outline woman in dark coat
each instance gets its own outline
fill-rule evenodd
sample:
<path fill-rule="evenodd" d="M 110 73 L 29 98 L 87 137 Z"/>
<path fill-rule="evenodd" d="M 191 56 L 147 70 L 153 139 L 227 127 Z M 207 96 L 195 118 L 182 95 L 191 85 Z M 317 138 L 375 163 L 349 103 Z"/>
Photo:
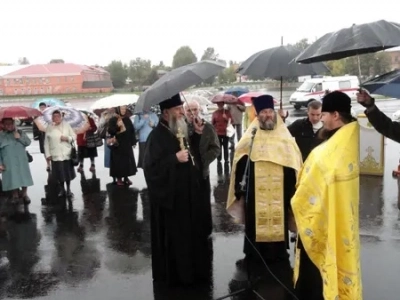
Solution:
<path fill-rule="evenodd" d="M 78 134 L 77 137 L 78 153 L 79 161 L 80 163 L 77 171 L 81 174 L 84 170 L 84 160 L 85 158 L 89 158 L 91 162 L 91 165 L 89 171 L 91 172 L 95 172 L 95 159 L 98 155 L 97 151 L 97 147 L 88 147 L 87 144 L 86 137 L 88 134 L 92 134 L 96 132 L 97 131 L 97 127 L 95 122 L 93 118 L 87 115 L 90 126 L 90 127 L 86 133 Z"/>
<path fill-rule="evenodd" d="M 122 106 L 115 109 L 119 117 L 112 117 L 109 121 L 108 132 L 110 136 L 107 142 L 111 149 L 110 166 L 110 176 L 116 178 L 117 178 L 117 186 L 131 185 L 132 183 L 128 177 L 137 174 L 137 169 L 133 151 L 133 146 L 135 146 L 137 142 L 135 131 L 132 123 L 127 112 L 126 106 Z"/>

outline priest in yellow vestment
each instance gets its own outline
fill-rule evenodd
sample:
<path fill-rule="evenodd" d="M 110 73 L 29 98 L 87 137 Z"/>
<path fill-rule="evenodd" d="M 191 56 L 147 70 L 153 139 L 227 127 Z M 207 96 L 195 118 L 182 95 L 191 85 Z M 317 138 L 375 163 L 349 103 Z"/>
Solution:
<path fill-rule="evenodd" d="M 308 157 L 299 174 L 296 192 L 291 201 L 292 208 L 298 231 L 294 277 L 296 294 L 299 300 L 362 300 L 362 294 L 359 250 L 360 246 L 359 235 L 359 124 L 351 115 L 351 100 L 346 94 L 336 91 L 324 96 L 322 107 L 322 119 L 327 140 L 314 149 Z"/>
<path fill-rule="evenodd" d="M 247 264 L 263 266 L 263 262 L 260 258 L 260 254 L 265 261 L 269 262 L 288 261 L 288 225 L 290 200 L 294 193 L 296 182 L 296 174 L 302 163 L 301 153 L 295 141 L 277 113 L 274 109 L 274 102 L 271 95 L 263 95 L 252 99 L 257 116 L 248 129 L 236 147 L 233 161 L 227 205 L 228 212 L 239 221 L 245 224 L 245 234 L 244 247 L 245 259 L 239 261 L 238 265 Z M 250 156 L 247 172 L 246 166 Z"/>

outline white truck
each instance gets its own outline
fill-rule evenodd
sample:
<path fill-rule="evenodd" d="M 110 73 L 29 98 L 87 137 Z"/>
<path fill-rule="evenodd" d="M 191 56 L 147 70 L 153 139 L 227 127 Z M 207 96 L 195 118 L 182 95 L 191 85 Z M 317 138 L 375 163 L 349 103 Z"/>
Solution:
<path fill-rule="evenodd" d="M 321 100 L 324 95 L 326 90 L 333 91 L 340 91 L 345 93 L 353 99 L 355 98 L 360 84 L 359 80 L 357 76 L 348 76 L 329 77 L 317 78 L 312 78 L 304 81 L 302 85 L 290 96 L 289 103 L 293 105 L 296 110 L 298 110 L 302 107 L 306 107 L 310 101 L 315 100 L 321 101 Z"/>

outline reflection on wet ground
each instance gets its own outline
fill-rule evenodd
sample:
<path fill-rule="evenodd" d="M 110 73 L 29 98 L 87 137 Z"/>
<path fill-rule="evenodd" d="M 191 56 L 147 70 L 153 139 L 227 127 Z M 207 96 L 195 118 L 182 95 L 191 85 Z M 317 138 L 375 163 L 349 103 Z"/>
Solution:
<path fill-rule="evenodd" d="M 102 151 L 99 151 L 97 174 L 87 172 L 85 177 L 75 179 L 72 186 L 75 196 L 72 201 L 50 202 L 45 200 L 45 186 L 48 180 L 43 158 L 38 152 L 35 144 L 29 149 L 35 158 L 31 165 L 36 185 L 30 189 L 32 204 L 28 207 L 11 208 L 2 199 L 1 212 L 8 217 L 8 222 L 0 222 L 0 299 L 71 299 L 168 299 L 197 299 L 202 300 L 215 299 L 246 286 L 246 274 L 236 269 L 235 262 L 242 257 L 243 240 L 242 225 L 234 224 L 225 211 L 226 200 L 229 181 L 229 167 L 212 165 L 212 183 L 214 232 L 212 238 L 214 256 L 213 260 L 211 284 L 191 289 L 166 290 L 159 286 L 153 287 L 151 276 L 151 264 L 149 202 L 142 171 L 135 177 L 133 188 L 119 188 L 109 183 L 108 170 L 102 168 Z M 362 243 L 362 268 L 365 299 L 396 299 L 398 287 L 397 276 L 400 265 L 400 217 L 398 208 L 399 188 L 398 180 L 391 177 L 392 169 L 397 168 L 399 146 L 388 140 L 386 154 L 386 169 L 384 178 L 368 176 L 361 176 L 360 220 Z M 265 269 L 263 278 L 253 286 L 266 299 L 292 299 Z M 291 270 L 279 264 L 268 266 L 287 286 L 291 287 Z M 252 292 L 242 294 L 231 299 L 256 299 Z"/>

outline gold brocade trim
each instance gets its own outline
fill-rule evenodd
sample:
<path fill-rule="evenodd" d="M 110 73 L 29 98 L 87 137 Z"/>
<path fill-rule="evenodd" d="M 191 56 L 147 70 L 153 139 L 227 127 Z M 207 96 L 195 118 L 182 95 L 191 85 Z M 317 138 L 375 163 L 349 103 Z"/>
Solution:
<path fill-rule="evenodd" d="M 272 162 L 260 161 L 255 163 L 255 174 L 256 182 L 255 186 L 256 230 L 256 242 L 279 242 L 285 240 L 284 221 L 284 203 L 283 199 L 284 195 L 283 188 L 283 167 Z"/>

